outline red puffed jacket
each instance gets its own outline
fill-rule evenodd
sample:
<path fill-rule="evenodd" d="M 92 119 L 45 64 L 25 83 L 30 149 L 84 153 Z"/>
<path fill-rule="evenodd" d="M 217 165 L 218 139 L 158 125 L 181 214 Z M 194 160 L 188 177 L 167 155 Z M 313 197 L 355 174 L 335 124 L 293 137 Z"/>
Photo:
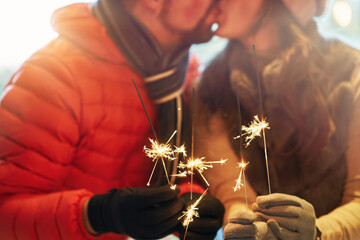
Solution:
<path fill-rule="evenodd" d="M 153 166 L 153 162 L 145 156 L 142 150 L 144 145 L 149 145 L 148 137 L 152 136 L 149 123 L 131 79 L 134 78 L 152 120 L 156 123 L 156 110 L 145 91 L 143 81 L 108 36 L 105 29 L 91 13 L 88 4 L 75 4 L 56 11 L 53 16 L 52 23 L 59 36 L 45 47 L 37 52 L 15 73 L 1 96 L 0 121 L 0 239 L 10 240 L 15 239 L 92 239 L 83 227 L 82 208 L 84 201 L 95 194 L 104 193 L 113 187 L 120 188 L 128 186 L 145 186 Z M 98 239 L 125 239 L 126 237 L 113 234 L 105 234 Z"/>

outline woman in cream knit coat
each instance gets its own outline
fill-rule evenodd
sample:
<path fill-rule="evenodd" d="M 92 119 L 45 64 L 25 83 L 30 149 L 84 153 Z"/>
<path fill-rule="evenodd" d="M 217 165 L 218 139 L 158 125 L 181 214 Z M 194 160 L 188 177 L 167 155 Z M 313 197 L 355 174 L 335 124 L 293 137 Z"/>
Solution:
<path fill-rule="evenodd" d="M 225 0 L 220 3 L 220 14 L 218 35 L 230 39 L 228 46 L 206 69 L 198 86 L 199 108 L 197 123 L 196 142 L 197 154 L 210 159 L 229 158 L 228 164 L 221 166 L 216 166 L 205 173 L 210 185 L 210 192 L 223 201 L 226 208 L 225 239 L 299 239 L 303 240 L 320 239 L 340 240 L 345 239 L 360 240 L 360 159 L 359 155 L 360 133 L 360 52 L 338 41 L 327 41 L 319 35 L 313 17 L 323 13 L 326 4 L 324 0 L 255 0 L 249 1 Z M 233 138 L 239 135 L 239 122 L 237 102 L 237 96 L 240 102 L 242 125 L 249 125 L 255 115 L 260 115 L 260 101 L 257 80 L 257 72 L 260 80 L 262 99 L 262 113 L 271 127 L 266 132 L 267 147 L 272 195 L 269 193 L 265 161 L 263 139 L 258 138 L 242 151 L 244 160 L 249 163 L 246 170 L 246 186 L 249 208 L 247 212 L 244 189 L 234 192 L 233 188 L 240 171 L 237 164 L 240 160 L 239 140 Z M 255 64 L 252 44 L 256 45 L 257 61 Z"/>

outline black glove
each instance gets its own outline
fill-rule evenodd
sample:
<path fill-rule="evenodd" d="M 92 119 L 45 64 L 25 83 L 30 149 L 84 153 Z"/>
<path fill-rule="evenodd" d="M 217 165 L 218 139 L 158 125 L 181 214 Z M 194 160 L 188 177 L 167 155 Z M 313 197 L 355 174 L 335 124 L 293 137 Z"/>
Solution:
<path fill-rule="evenodd" d="M 186 235 L 186 239 L 199 240 L 207 240 L 214 239 L 216 235 L 218 230 L 222 227 L 225 209 L 223 205 L 219 200 L 214 197 L 210 195 L 205 195 L 197 206 L 199 215 L 199 218 L 194 217 L 194 221 L 189 224 L 188 229 Z M 187 207 L 193 204 L 202 194 L 197 193 L 193 193 L 192 200 L 190 200 L 190 192 L 181 195 L 180 198 L 185 202 L 185 206 L 184 211 L 186 211 Z M 179 231 L 180 239 L 184 239 L 185 228 L 182 224 Z"/>
<path fill-rule="evenodd" d="M 93 196 L 89 201 L 88 208 L 88 214 L 90 223 L 95 232 L 102 233 L 112 232 L 120 234 L 125 234 L 136 239 L 154 239 L 161 238 L 176 231 L 179 225 L 178 219 L 181 214 L 184 207 L 184 202 L 178 199 L 179 189 L 173 191 L 168 185 L 156 188 L 133 188 L 113 189 L 108 193 Z"/>

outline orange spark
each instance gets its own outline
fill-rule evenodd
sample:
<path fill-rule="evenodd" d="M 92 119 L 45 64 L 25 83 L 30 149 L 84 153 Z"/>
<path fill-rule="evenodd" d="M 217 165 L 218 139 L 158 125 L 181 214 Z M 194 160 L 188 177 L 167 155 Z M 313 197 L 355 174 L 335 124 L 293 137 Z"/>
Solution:
<path fill-rule="evenodd" d="M 208 182 L 202 173 L 203 173 L 203 171 L 209 168 L 213 168 L 213 165 L 211 164 L 216 164 L 218 163 L 223 164 L 228 160 L 226 159 L 222 159 L 219 161 L 210 161 L 208 162 L 204 161 L 205 157 L 201 157 L 203 158 L 191 158 L 187 160 L 187 163 L 180 162 L 178 166 L 179 169 L 187 169 L 186 173 L 187 172 L 189 174 L 194 174 L 193 169 L 195 168 L 199 173 L 207 185 L 209 186 L 209 184 Z"/>
<path fill-rule="evenodd" d="M 246 166 L 250 163 L 248 162 L 245 163 L 243 160 L 239 163 L 238 164 L 239 169 L 240 167 L 240 171 L 239 176 L 236 182 L 236 184 L 234 188 L 234 192 L 237 192 L 235 191 L 240 190 L 243 185 L 242 180 L 243 175 L 245 175 L 245 172 Z"/>
<path fill-rule="evenodd" d="M 248 147 L 253 139 L 258 136 L 261 136 L 261 132 L 265 130 L 266 129 L 270 129 L 269 125 L 264 119 L 260 121 L 257 115 L 256 116 L 255 114 L 254 119 L 250 124 L 249 127 L 245 126 L 242 126 L 242 131 L 244 131 L 244 132 L 241 136 L 246 136 L 245 140 L 246 142 L 246 147 Z M 239 136 L 238 136 L 233 139 L 237 139 L 241 137 Z"/>
<path fill-rule="evenodd" d="M 150 186 L 150 182 L 157 164 L 159 159 L 161 159 L 164 169 L 166 176 L 168 182 L 172 189 L 174 186 L 170 183 L 169 179 L 165 164 L 164 159 L 170 160 L 171 161 L 175 159 L 174 156 L 174 151 L 169 144 L 168 144 L 173 137 L 176 133 L 178 131 L 174 131 L 174 132 L 169 139 L 165 144 L 161 144 L 154 140 L 149 138 L 149 140 L 151 143 L 151 148 L 146 148 L 148 147 L 144 146 L 144 151 L 147 156 L 152 159 L 153 163 L 155 160 L 155 163 L 147 185 L 148 186 Z"/>
<path fill-rule="evenodd" d="M 183 145 L 179 147 L 174 146 L 176 147 L 175 148 L 174 153 L 181 154 L 185 157 L 187 156 L 186 149 L 185 151 L 185 146 Z"/>

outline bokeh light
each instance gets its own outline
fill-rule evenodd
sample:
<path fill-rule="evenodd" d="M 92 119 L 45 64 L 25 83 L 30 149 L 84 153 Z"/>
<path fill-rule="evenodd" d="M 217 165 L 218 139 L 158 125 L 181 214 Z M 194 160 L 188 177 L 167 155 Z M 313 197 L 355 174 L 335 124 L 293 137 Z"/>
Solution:
<path fill-rule="evenodd" d="M 27 59 L 30 55 L 56 37 L 56 33 L 52 29 L 50 22 L 50 17 L 54 10 L 60 7 L 76 2 L 77 1 L 72 0 L 11 0 L 2 3 L 0 9 L 0 30 L 1 34 L 0 41 L 0 66 L 6 67 L 20 64 Z M 95 2 L 92 0 L 88 2 Z"/>
<path fill-rule="evenodd" d="M 334 3 L 332 12 L 335 22 L 340 26 L 344 28 L 348 26 L 351 23 L 352 19 L 352 10 L 350 5 L 348 2 L 344 1 L 341 0 Z"/>

